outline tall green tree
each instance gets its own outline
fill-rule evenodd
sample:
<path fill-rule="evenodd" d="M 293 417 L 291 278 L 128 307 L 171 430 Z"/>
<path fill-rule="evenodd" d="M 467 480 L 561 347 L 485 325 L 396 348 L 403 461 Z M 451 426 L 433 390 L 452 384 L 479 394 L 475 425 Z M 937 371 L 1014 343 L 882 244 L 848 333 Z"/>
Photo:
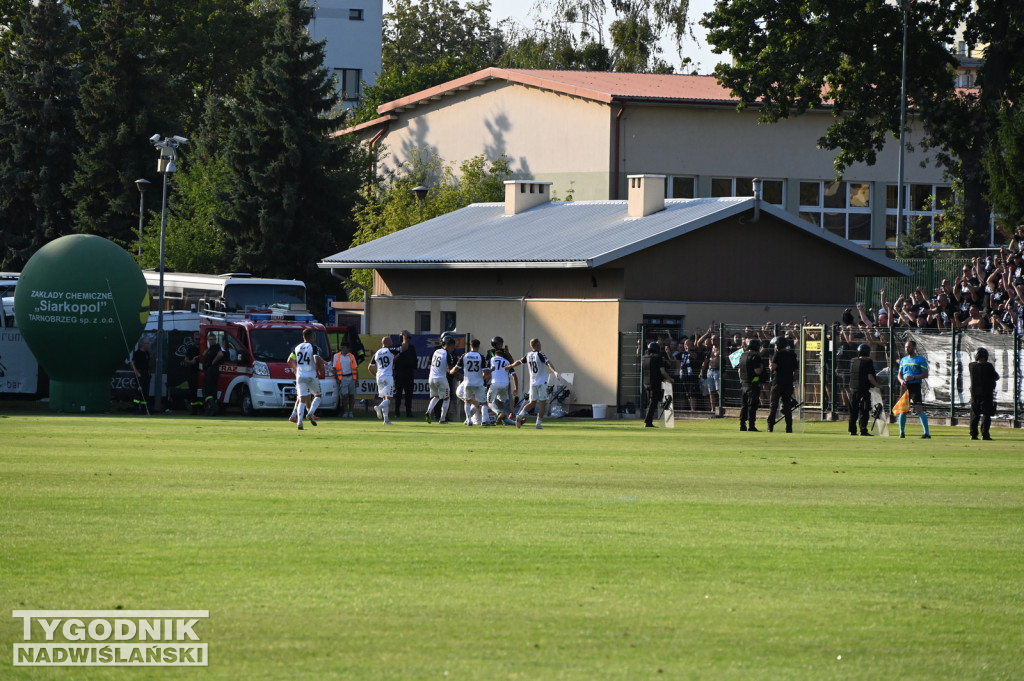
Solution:
<path fill-rule="evenodd" d="M 425 148 L 412 151 L 410 158 L 400 170 L 379 179 L 364 192 L 364 199 L 355 212 L 356 231 L 350 247 L 365 243 L 474 203 L 504 201 L 504 181 L 511 177 L 508 158 L 503 155 L 489 161 L 481 154 L 461 163 L 457 172 L 432 151 Z M 368 270 L 355 270 L 352 279 L 368 289 L 372 283 L 372 272 Z M 427 195 L 421 203 L 412 190 L 421 185 L 428 187 Z M 356 288 L 348 292 L 351 300 L 363 300 L 363 290 Z"/>
<path fill-rule="evenodd" d="M 375 84 L 366 88 L 360 105 L 355 113 L 355 121 L 365 121 L 374 118 L 379 105 L 494 65 L 503 51 L 500 32 L 490 25 L 490 0 L 461 4 L 458 0 L 393 0 L 391 11 L 384 15 L 382 69 Z"/>
<path fill-rule="evenodd" d="M 947 220 L 946 242 L 963 246 L 982 246 L 987 242 L 989 206 L 985 198 L 988 180 L 983 163 L 1005 102 L 1020 100 L 1024 63 L 1024 5 L 993 0 L 941 0 L 894 3 L 877 0 L 830 2 L 823 0 L 717 0 L 714 10 L 702 19 L 716 52 L 730 52 L 733 62 L 716 66 L 717 79 L 741 98 L 741 107 L 758 106 L 761 122 L 773 122 L 831 105 L 834 119 L 819 145 L 837 151 L 835 166 L 840 175 L 853 162 L 873 164 L 884 145 L 899 136 L 902 27 L 904 10 L 908 19 L 908 101 L 924 135 L 923 146 L 933 149 L 939 162 L 961 186 L 962 221 Z M 964 90 L 955 88 L 957 60 L 954 50 L 956 32 L 963 26 L 966 47 L 985 50 L 974 89 Z"/>
<path fill-rule="evenodd" d="M 540 0 L 537 7 L 551 19 L 540 21 L 523 36 L 513 33 L 505 38 L 509 46 L 506 60 L 514 65 L 550 68 L 527 59 L 531 54 L 536 55 L 538 45 L 546 48 L 557 64 L 566 64 L 566 68 L 574 68 L 628 72 L 672 72 L 674 67 L 663 59 L 661 41 L 665 38 L 672 40 L 679 52 L 687 29 L 689 0 Z"/>
<path fill-rule="evenodd" d="M 327 117 L 338 97 L 323 65 L 323 44 L 312 42 L 305 27 L 312 15 L 303 0 L 282 0 L 277 9 L 276 28 L 261 60 L 247 78 L 229 114 L 223 152 L 231 178 L 219 220 L 236 269 L 263 276 L 305 279 L 313 304 L 331 282 L 315 265 L 322 255 L 337 251 L 350 241 L 354 230 L 350 217 L 360 181 L 359 170 L 368 164 L 357 161 L 358 152 L 353 142 L 329 136 L 336 123 Z"/>
<path fill-rule="evenodd" d="M 74 114 L 77 104 L 76 42 L 77 34 L 62 3 L 57 0 L 41 0 L 27 8 L 20 25 L 9 31 L 0 58 L 0 212 L 4 226 L 0 233 L 0 269 L 20 270 L 34 252 L 51 240 L 72 232 L 71 203 L 63 195 L 63 186 L 71 179 L 75 145 Z"/>
<path fill-rule="evenodd" d="M 986 157 L 986 167 L 990 174 L 990 188 L 988 196 L 997 218 L 1012 235 L 1014 225 L 1024 224 L 1024 114 L 1018 104 L 1005 109 L 1001 116 L 995 142 Z"/>
<path fill-rule="evenodd" d="M 134 244 L 137 221 L 137 195 L 133 181 L 155 174 L 157 154 L 147 140 L 152 134 L 181 135 L 169 112 L 174 110 L 169 93 L 167 76 L 158 69 L 155 54 L 159 49 L 149 7 L 155 0 L 109 0 L 75 14 L 82 26 L 85 48 L 82 53 L 85 75 L 80 91 L 81 105 L 76 114 L 76 169 L 65 193 L 74 203 L 73 213 L 77 231 L 104 236 L 127 246 Z"/>

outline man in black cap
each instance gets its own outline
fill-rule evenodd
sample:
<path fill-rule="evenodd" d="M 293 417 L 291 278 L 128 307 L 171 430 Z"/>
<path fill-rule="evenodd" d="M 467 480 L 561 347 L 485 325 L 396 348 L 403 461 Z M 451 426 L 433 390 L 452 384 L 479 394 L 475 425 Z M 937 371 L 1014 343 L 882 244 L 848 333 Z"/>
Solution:
<path fill-rule="evenodd" d="M 859 432 L 861 436 L 870 436 L 867 425 L 871 409 L 871 402 L 870 391 L 872 387 L 877 387 L 876 374 L 873 361 L 870 357 L 871 349 L 867 343 L 861 343 L 857 349 L 858 355 L 850 364 L 850 386 L 851 400 L 848 426 L 850 435 L 855 437 L 858 433 L 857 427 L 859 422 Z"/>
<path fill-rule="evenodd" d="M 797 402 L 794 398 L 794 379 L 798 366 L 795 353 L 791 349 L 792 342 L 784 336 L 780 336 L 775 341 L 776 351 L 771 361 L 770 400 L 770 409 L 768 417 L 768 431 L 772 432 L 777 421 L 785 419 L 787 433 L 792 433 L 793 420 L 792 411 Z M 782 417 L 777 418 L 780 402 Z"/>
<path fill-rule="evenodd" d="M 978 440 L 980 420 L 980 432 L 983 440 L 992 440 L 990 433 L 991 418 L 995 413 L 995 402 L 994 398 L 996 383 L 1000 377 L 993 366 L 989 361 L 989 354 L 986 348 L 981 347 L 976 350 L 975 362 L 969 363 L 969 373 L 971 380 L 971 408 L 970 435 L 972 440 Z"/>
<path fill-rule="evenodd" d="M 642 373 L 647 401 L 647 408 L 645 418 L 645 427 L 654 427 L 653 420 L 662 401 L 663 397 L 662 382 L 671 379 L 665 368 L 662 352 L 659 343 L 653 341 L 648 345 L 647 352 L 642 359 Z"/>
<path fill-rule="evenodd" d="M 741 396 L 740 431 L 759 432 L 755 426 L 756 412 L 759 405 L 762 377 L 764 371 L 760 353 L 760 340 L 756 338 L 749 338 L 746 343 L 746 349 L 742 354 L 737 368 L 741 382 Z"/>

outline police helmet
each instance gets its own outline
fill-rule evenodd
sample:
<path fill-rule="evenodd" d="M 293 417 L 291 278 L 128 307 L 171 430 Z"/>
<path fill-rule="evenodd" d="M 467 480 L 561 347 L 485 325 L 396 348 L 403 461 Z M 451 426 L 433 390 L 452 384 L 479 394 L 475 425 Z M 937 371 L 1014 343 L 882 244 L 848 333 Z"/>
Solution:
<path fill-rule="evenodd" d="M 865 357 L 870 355 L 871 351 L 870 347 L 867 343 L 863 343 L 858 346 L 857 350 L 858 352 L 858 356 Z"/>
<path fill-rule="evenodd" d="M 989 353 L 987 349 L 983 347 L 979 347 L 976 351 L 975 357 L 976 361 L 988 360 L 989 356 Z"/>
<path fill-rule="evenodd" d="M 756 338 L 752 338 L 747 341 L 747 349 L 751 351 L 756 351 L 760 350 L 761 346 L 760 340 Z"/>
<path fill-rule="evenodd" d="M 778 339 L 777 349 L 787 349 L 793 347 L 793 340 L 785 336 L 779 336 Z"/>
<path fill-rule="evenodd" d="M 778 336 L 774 336 L 771 340 L 769 344 L 773 347 L 782 347 L 781 345 L 782 337 Z"/>
<path fill-rule="evenodd" d="M 492 348 L 496 349 L 500 349 L 504 347 L 504 339 L 500 336 L 494 336 L 491 340 L 491 344 Z"/>
<path fill-rule="evenodd" d="M 648 344 L 648 351 L 653 354 L 660 352 L 660 346 L 658 342 L 653 341 Z"/>

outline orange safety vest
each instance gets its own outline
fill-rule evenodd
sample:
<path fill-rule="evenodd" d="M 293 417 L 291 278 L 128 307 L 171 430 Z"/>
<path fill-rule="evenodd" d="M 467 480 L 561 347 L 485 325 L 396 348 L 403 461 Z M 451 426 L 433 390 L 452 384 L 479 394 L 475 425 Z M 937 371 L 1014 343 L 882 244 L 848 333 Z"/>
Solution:
<path fill-rule="evenodd" d="M 342 367 L 342 352 L 337 352 L 334 357 L 334 365 L 336 378 L 340 380 L 343 378 Z M 349 359 L 351 370 L 351 378 L 354 380 L 358 380 L 358 369 L 356 360 L 353 354 L 349 353 L 346 355 Z"/>

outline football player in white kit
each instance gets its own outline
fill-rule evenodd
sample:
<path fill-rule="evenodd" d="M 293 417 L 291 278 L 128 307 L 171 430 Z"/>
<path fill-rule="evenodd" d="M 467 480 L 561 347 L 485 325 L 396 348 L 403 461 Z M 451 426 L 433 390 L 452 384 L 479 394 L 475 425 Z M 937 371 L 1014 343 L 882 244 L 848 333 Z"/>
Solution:
<path fill-rule="evenodd" d="M 533 407 L 539 403 L 535 428 L 542 429 L 542 419 L 545 414 L 547 403 L 547 372 L 549 368 L 554 374 L 557 380 L 561 377 L 550 361 L 541 351 L 541 341 L 534 337 L 530 342 L 531 351 L 522 358 L 512 363 L 506 368 L 510 371 L 523 363 L 527 366 L 530 377 L 529 397 L 530 401 L 523 406 L 516 419 L 516 427 L 521 427 L 526 419 L 526 415 Z"/>
<path fill-rule="evenodd" d="M 391 425 L 389 412 L 391 395 L 393 395 L 394 385 L 393 375 L 394 355 L 391 348 L 392 342 L 390 336 L 384 336 L 381 343 L 382 347 L 373 355 L 368 365 L 369 372 L 376 377 L 378 396 L 382 398 L 382 402 L 374 407 L 377 416 L 387 425 Z"/>
<path fill-rule="evenodd" d="M 317 347 L 312 344 L 314 337 L 313 329 L 307 328 L 302 331 L 303 342 L 295 347 L 288 359 L 288 363 L 295 373 L 296 377 L 296 389 L 300 402 L 297 408 L 297 428 L 302 431 L 304 419 L 308 411 L 309 422 L 313 426 L 317 425 L 315 414 L 321 400 L 321 387 L 317 372 L 325 365 Z"/>
<path fill-rule="evenodd" d="M 509 425 L 514 425 L 514 415 L 512 411 L 518 391 L 518 379 L 516 373 L 510 373 L 507 368 L 513 359 L 505 348 L 503 338 L 496 335 L 491 342 L 492 350 L 489 362 L 491 373 L 491 382 L 487 392 L 487 402 L 490 408 L 496 415 L 498 424 L 504 420 Z M 502 413 L 508 409 L 508 418 L 503 420 Z M 510 394 L 510 383 L 512 389 Z"/>
<path fill-rule="evenodd" d="M 442 403 L 441 415 L 439 420 L 439 424 L 448 424 L 447 417 L 450 404 L 450 387 L 448 379 L 449 374 L 457 371 L 455 359 L 451 353 L 455 346 L 455 339 L 448 335 L 443 335 L 441 339 L 442 345 L 432 354 L 429 367 L 428 380 L 430 399 L 425 418 L 427 423 L 431 423 L 431 415 L 438 402 Z"/>
<path fill-rule="evenodd" d="M 480 340 L 475 338 L 470 341 L 470 350 L 463 354 L 457 363 L 464 373 L 466 413 L 466 425 L 472 425 L 473 409 L 482 409 L 480 420 L 481 425 L 490 425 L 488 409 L 486 402 L 486 394 L 484 376 L 484 372 L 490 373 L 489 369 L 485 368 L 483 357 L 479 354 Z"/>

